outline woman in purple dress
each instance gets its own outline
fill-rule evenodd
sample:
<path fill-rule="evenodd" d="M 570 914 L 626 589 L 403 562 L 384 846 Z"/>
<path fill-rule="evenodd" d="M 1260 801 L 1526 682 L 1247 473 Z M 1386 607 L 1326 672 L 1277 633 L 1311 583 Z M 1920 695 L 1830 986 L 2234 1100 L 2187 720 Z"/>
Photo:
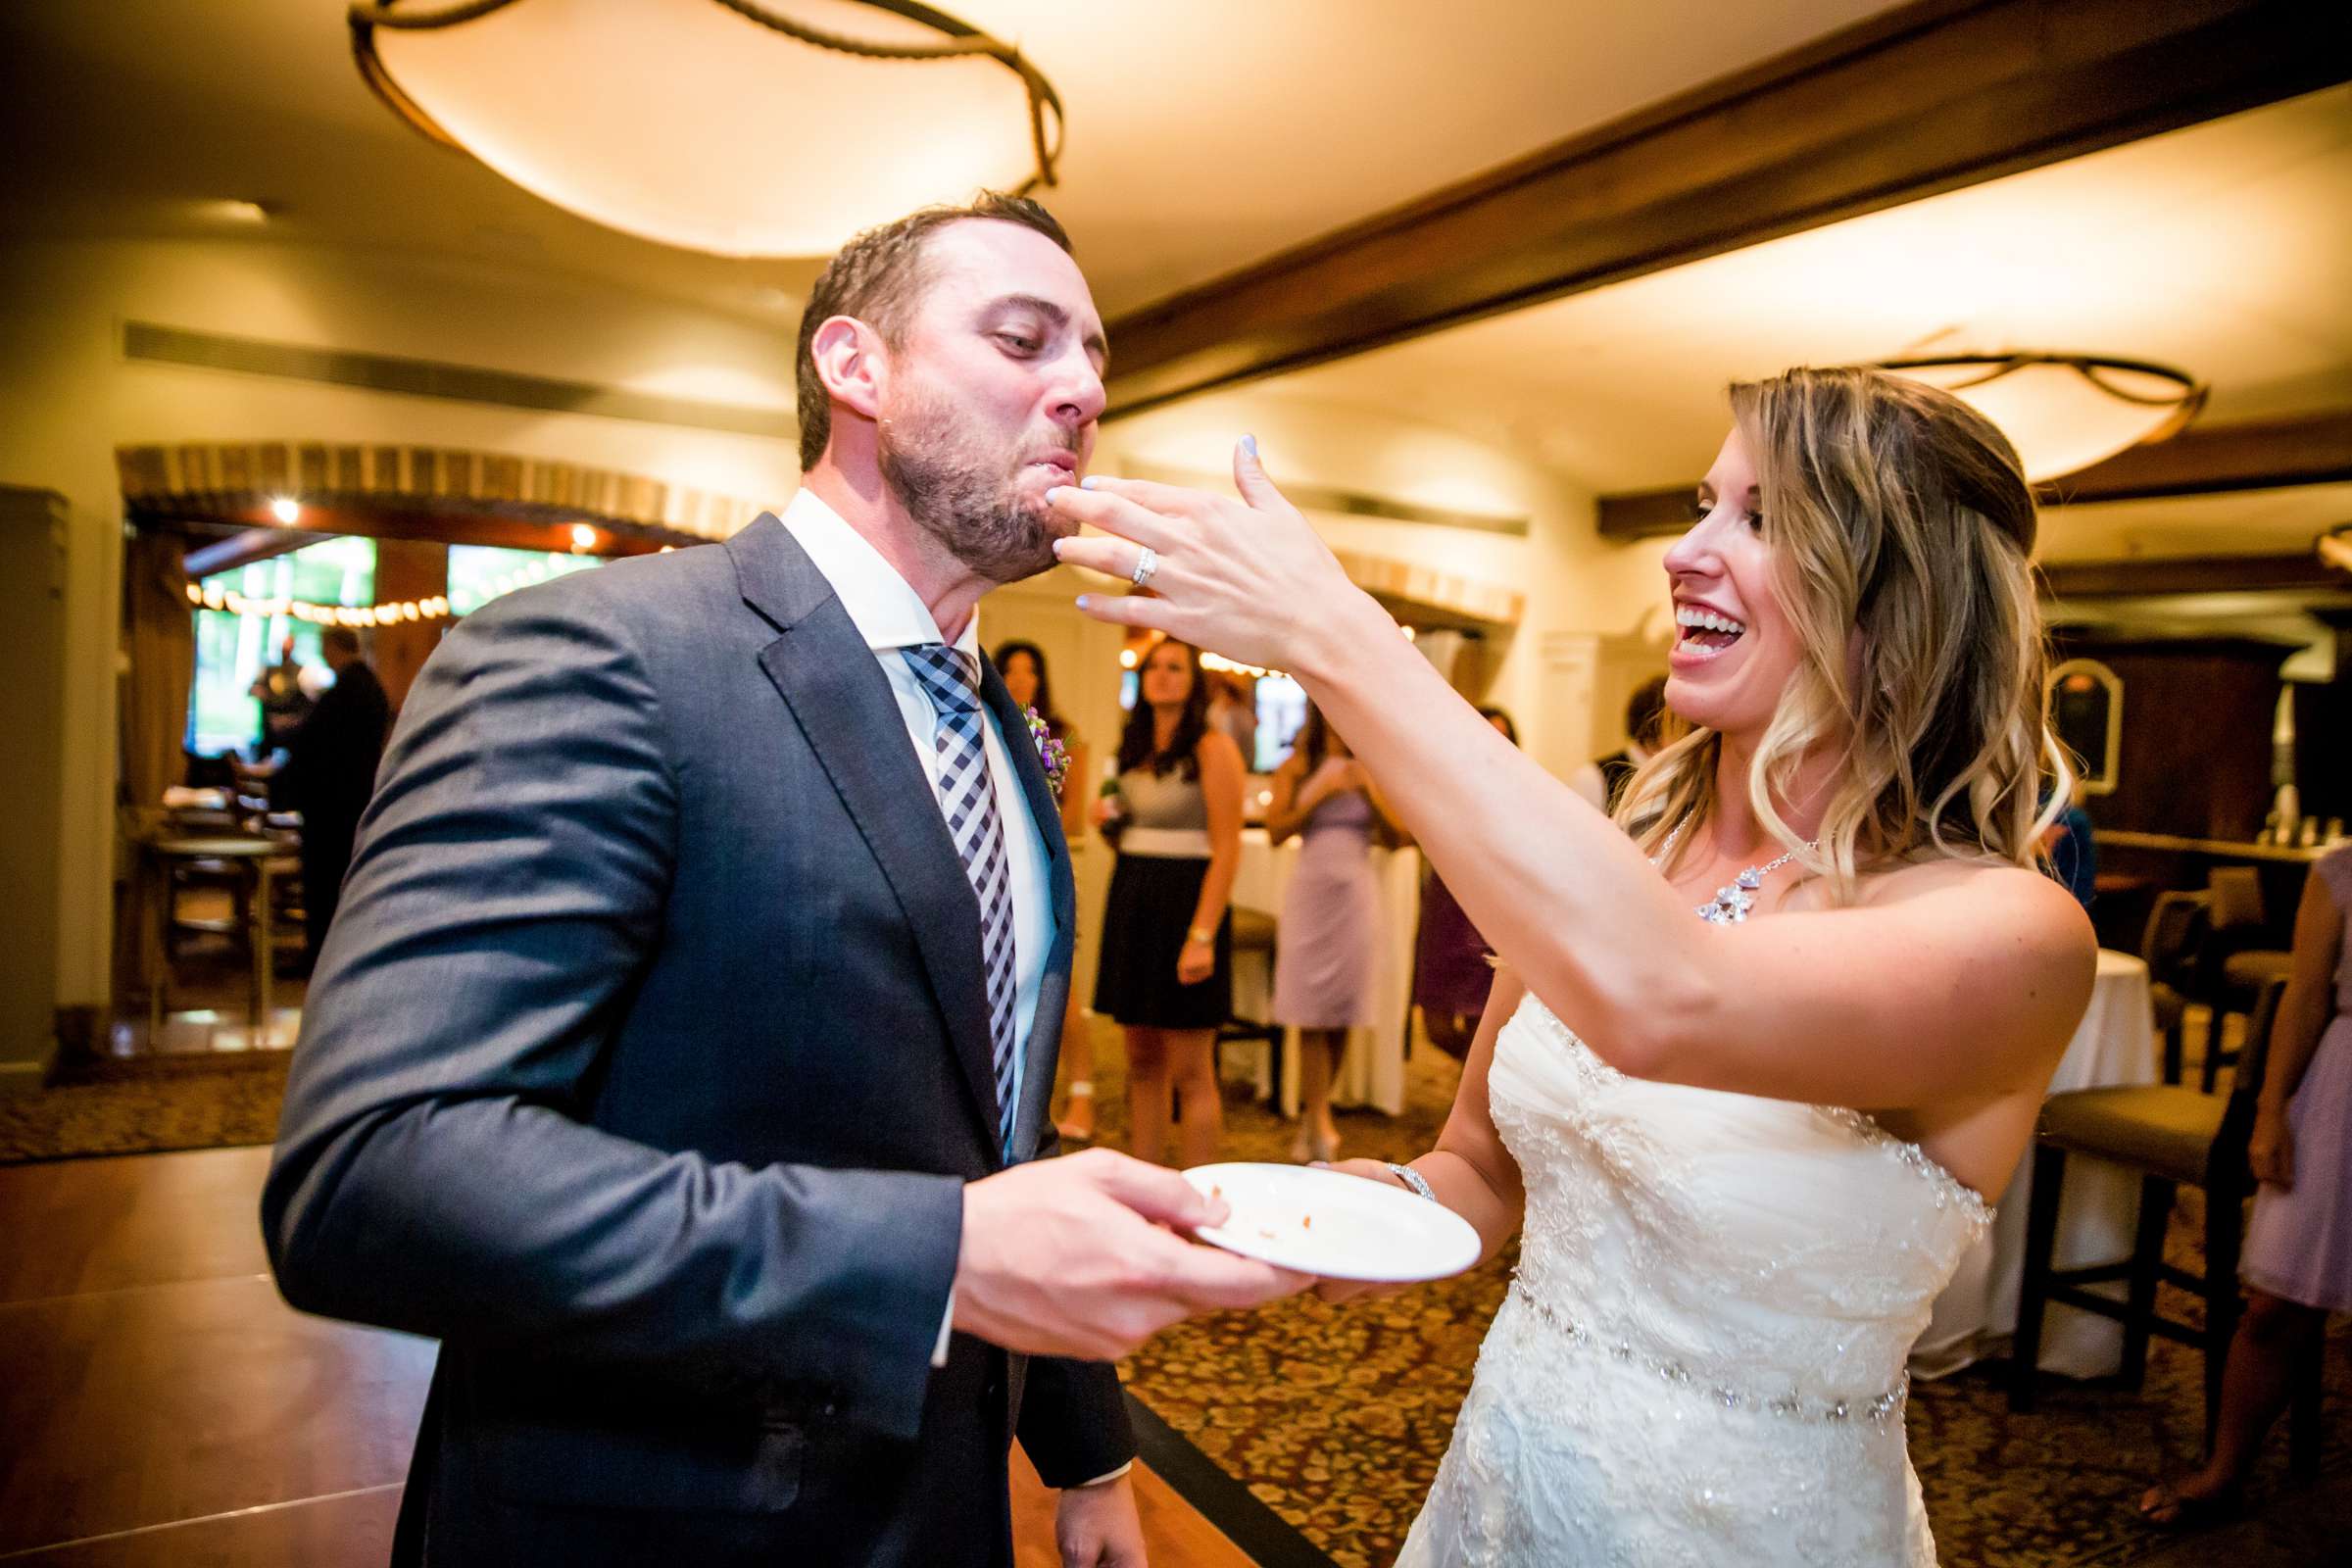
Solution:
<path fill-rule="evenodd" d="M 2240 1276 L 2247 1289 L 2246 1310 L 2230 1348 L 2213 1448 L 2202 1469 L 2151 1489 L 2140 1501 L 2142 1516 L 2162 1527 L 2197 1526 L 2237 1508 L 2242 1483 L 2263 1440 L 2289 1399 L 2297 1366 L 2316 1366 L 2328 1312 L 2352 1310 L 2352 945 L 2344 942 L 2347 910 L 2352 910 L 2352 845 L 2326 854 L 2311 866 L 2297 914 L 2290 976 L 2276 1016 L 2248 1154 L 2258 1187 L 2241 1255 Z"/>
<path fill-rule="evenodd" d="M 1478 1021 L 1485 1009 L 1494 978 L 1491 947 L 1469 919 L 1442 879 L 1431 869 L 1423 879 L 1412 996 L 1433 1045 L 1457 1060 L 1466 1060 Z M 1516 725 L 1500 707 L 1482 707 L 1478 711 L 1515 747 L 1520 743 Z"/>
<path fill-rule="evenodd" d="M 1376 836 L 1401 843 L 1403 831 L 1344 741 L 1310 704 L 1291 755 L 1275 773 L 1265 823 L 1275 845 L 1298 834 L 1305 842 L 1283 898 L 1274 976 L 1273 1020 L 1299 1030 L 1301 1123 L 1291 1153 L 1295 1159 L 1336 1159 L 1339 1139 L 1330 1106 L 1331 1086 L 1350 1028 L 1372 1024 L 1380 912 L 1369 854 Z"/>

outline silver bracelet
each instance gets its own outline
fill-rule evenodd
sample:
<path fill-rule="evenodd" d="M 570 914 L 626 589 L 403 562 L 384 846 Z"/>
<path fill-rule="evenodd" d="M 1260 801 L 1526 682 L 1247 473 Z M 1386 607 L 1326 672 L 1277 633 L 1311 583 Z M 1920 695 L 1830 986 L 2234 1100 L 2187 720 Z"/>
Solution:
<path fill-rule="evenodd" d="M 1406 1187 L 1423 1199 L 1433 1202 L 1440 1201 L 1431 1186 L 1421 1174 L 1409 1165 L 1396 1162 L 1385 1162 L 1388 1170 L 1397 1177 Z"/>

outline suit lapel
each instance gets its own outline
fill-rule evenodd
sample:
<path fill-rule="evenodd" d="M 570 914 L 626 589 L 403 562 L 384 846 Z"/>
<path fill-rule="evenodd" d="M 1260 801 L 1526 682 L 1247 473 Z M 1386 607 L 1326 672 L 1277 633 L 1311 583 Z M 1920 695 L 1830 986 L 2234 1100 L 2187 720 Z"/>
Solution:
<path fill-rule="evenodd" d="M 1023 1090 L 1012 1132 L 1012 1146 L 1017 1152 L 1035 1149 L 1038 1130 L 1050 1108 L 1071 976 L 1076 922 L 1075 893 L 1069 847 L 1060 824 L 1058 806 L 1028 726 L 1026 713 L 1013 703 L 991 660 L 982 659 L 981 696 L 1000 728 L 1028 808 L 1029 828 L 1045 846 L 1054 935 L 1041 984 L 1024 1065 Z"/>
<path fill-rule="evenodd" d="M 780 630 L 758 657 L 876 858 L 909 924 L 988 1146 L 996 1152 L 998 1123 L 977 901 L 938 806 L 932 783 L 912 750 L 887 676 L 822 575 L 773 515 L 764 514 L 728 543 L 748 602 Z"/>

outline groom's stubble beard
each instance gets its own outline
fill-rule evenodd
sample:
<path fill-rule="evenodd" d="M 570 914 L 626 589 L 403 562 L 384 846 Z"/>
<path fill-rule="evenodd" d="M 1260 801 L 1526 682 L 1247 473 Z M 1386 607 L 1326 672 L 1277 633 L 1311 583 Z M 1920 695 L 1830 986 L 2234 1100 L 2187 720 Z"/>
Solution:
<path fill-rule="evenodd" d="M 1058 533 L 1040 504 L 1021 496 L 1020 476 L 1035 453 L 1009 456 L 969 429 L 969 421 L 946 399 L 926 388 L 914 392 L 877 429 L 877 466 L 883 480 L 909 517 L 967 568 L 991 582 L 1005 583 L 1036 575 L 1057 564 L 1052 546 Z M 1054 443 L 1075 454 L 1074 439 Z"/>

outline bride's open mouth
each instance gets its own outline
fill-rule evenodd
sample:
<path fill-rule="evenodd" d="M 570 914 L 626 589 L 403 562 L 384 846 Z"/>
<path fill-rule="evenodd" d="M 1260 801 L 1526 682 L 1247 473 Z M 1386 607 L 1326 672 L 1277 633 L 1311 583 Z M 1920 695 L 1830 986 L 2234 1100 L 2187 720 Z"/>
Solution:
<path fill-rule="evenodd" d="M 1677 608 L 1676 616 L 1679 632 L 1675 652 L 1689 659 L 1701 661 L 1716 658 L 1736 644 L 1746 632 L 1745 624 L 1702 606 L 1683 605 Z"/>

